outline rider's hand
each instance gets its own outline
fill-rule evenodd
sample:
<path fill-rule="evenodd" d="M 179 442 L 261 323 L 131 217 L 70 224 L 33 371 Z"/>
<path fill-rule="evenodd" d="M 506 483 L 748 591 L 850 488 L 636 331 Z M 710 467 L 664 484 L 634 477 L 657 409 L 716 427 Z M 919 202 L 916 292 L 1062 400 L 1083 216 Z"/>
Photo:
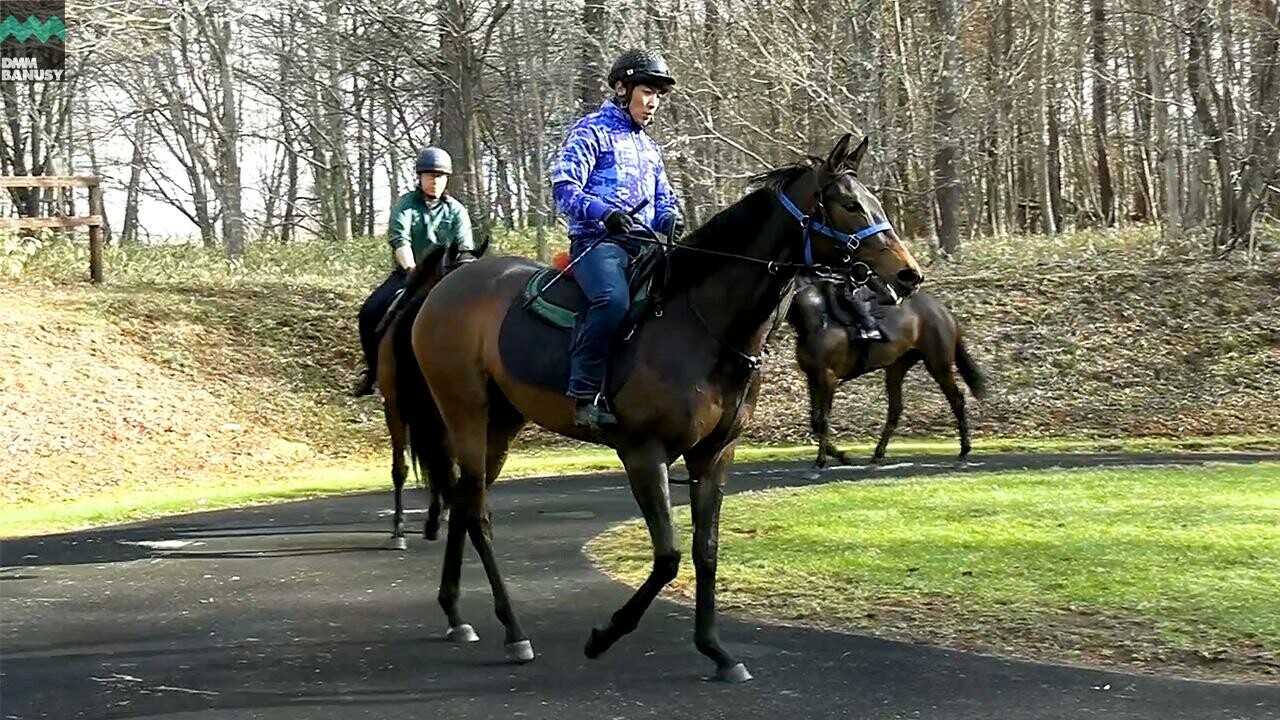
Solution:
<path fill-rule="evenodd" d="M 611 210 L 603 217 L 603 222 L 605 226 L 612 234 L 619 235 L 625 234 L 631 230 L 634 226 L 634 222 L 631 216 L 618 210 Z"/>
<path fill-rule="evenodd" d="M 408 272 L 413 270 L 416 265 L 412 247 L 409 245 L 404 245 L 394 249 L 394 256 L 397 264 L 403 271 Z"/>
<path fill-rule="evenodd" d="M 684 234 L 686 227 L 683 217 L 676 215 L 674 218 L 670 235 L 672 242 L 678 241 Z"/>

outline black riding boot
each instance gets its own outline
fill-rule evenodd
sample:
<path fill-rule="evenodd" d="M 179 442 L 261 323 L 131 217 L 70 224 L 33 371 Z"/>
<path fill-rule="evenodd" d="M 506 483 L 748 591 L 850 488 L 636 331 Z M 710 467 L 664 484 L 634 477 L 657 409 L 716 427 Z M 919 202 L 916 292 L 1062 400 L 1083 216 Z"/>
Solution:
<path fill-rule="evenodd" d="M 575 398 L 575 413 L 574 418 L 575 424 L 581 427 L 588 427 L 594 429 L 602 429 L 618 426 L 618 419 L 604 407 L 602 398 L 598 396 L 594 398 Z"/>
<path fill-rule="evenodd" d="M 877 342 L 887 341 L 887 337 L 872 314 L 868 302 L 855 296 L 846 296 L 847 304 L 857 325 L 855 329 L 859 339 Z"/>

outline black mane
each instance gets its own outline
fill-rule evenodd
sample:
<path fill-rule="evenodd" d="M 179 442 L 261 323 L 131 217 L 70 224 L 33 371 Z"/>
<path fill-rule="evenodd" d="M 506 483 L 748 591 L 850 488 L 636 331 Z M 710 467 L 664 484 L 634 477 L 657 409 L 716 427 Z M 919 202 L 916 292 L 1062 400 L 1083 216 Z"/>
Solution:
<path fill-rule="evenodd" d="M 762 186 L 775 191 L 779 191 L 806 172 L 821 164 L 823 159 L 813 156 L 806 156 L 805 158 L 794 163 L 771 170 L 760 173 L 749 178 L 749 184 L 757 186 Z"/>
<path fill-rule="evenodd" d="M 748 179 L 749 186 L 755 189 L 731 205 L 717 213 L 690 233 L 677 246 L 703 249 L 736 254 L 741 253 L 744 237 L 758 231 L 768 220 L 777 207 L 775 195 L 792 182 L 821 162 L 819 158 L 809 157 L 803 160 L 758 174 Z M 696 285 L 717 267 L 731 259 L 706 253 L 690 252 L 676 252 L 673 257 L 668 291 L 673 292 Z"/>

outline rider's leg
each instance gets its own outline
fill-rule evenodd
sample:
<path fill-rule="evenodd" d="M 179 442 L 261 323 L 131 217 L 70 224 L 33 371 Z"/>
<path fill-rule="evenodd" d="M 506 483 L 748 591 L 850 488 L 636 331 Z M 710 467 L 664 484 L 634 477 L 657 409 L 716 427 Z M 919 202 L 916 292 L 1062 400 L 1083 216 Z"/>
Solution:
<path fill-rule="evenodd" d="M 361 396 L 371 394 L 373 389 L 379 338 L 376 329 L 395 298 L 398 291 L 404 287 L 406 276 L 402 271 L 394 271 L 372 292 L 360 309 L 358 317 L 359 336 L 366 363 L 366 367 L 358 377 L 351 391 L 354 396 Z"/>
<path fill-rule="evenodd" d="M 859 338 L 874 341 L 883 341 L 887 339 L 878 322 L 873 315 L 870 308 L 870 302 L 863 293 L 848 287 L 843 287 L 839 290 L 843 295 L 843 305 L 848 308 L 855 322 L 855 329 Z"/>
<path fill-rule="evenodd" d="M 858 332 L 861 339 L 874 340 L 886 340 L 885 336 L 879 324 L 871 313 L 869 302 L 864 299 L 854 296 L 849 304 L 858 326 Z"/>
<path fill-rule="evenodd" d="M 574 267 L 574 275 L 588 302 L 588 307 L 575 336 L 571 352 L 569 394 L 578 401 L 574 419 L 578 424 L 598 426 L 616 424 L 616 418 L 598 406 L 593 400 L 603 391 L 602 384 L 609 353 L 610 343 L 628 309 L 629 297 L 625 274 L 630 257 L 624 248 L 609 242 L 602 242 L 583 255 Z"/>

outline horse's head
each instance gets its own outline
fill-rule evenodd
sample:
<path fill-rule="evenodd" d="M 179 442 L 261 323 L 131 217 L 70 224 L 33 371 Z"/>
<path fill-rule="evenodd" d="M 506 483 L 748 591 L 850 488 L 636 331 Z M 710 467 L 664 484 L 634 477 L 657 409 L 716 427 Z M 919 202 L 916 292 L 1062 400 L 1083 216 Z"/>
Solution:
<path fill-rule="evenodd" d="M 865 276 L 872 275 L 881 282 L 872 284 L 886 301 L 894 302 L 913 293 L 924 280 L 919 265 L 891 225 L 879 200 L 858 178 L 857 172 L 867 147 L 866 137 L 853 151 L 848 150 L 852 135 L 846 133 L 836 144 L 825 160 L 813 162 L 810 171 L 800 176 L 786 189 L 785 194 L 811 224 L 805 247 L 806 263 L 818 263 Z"/>

